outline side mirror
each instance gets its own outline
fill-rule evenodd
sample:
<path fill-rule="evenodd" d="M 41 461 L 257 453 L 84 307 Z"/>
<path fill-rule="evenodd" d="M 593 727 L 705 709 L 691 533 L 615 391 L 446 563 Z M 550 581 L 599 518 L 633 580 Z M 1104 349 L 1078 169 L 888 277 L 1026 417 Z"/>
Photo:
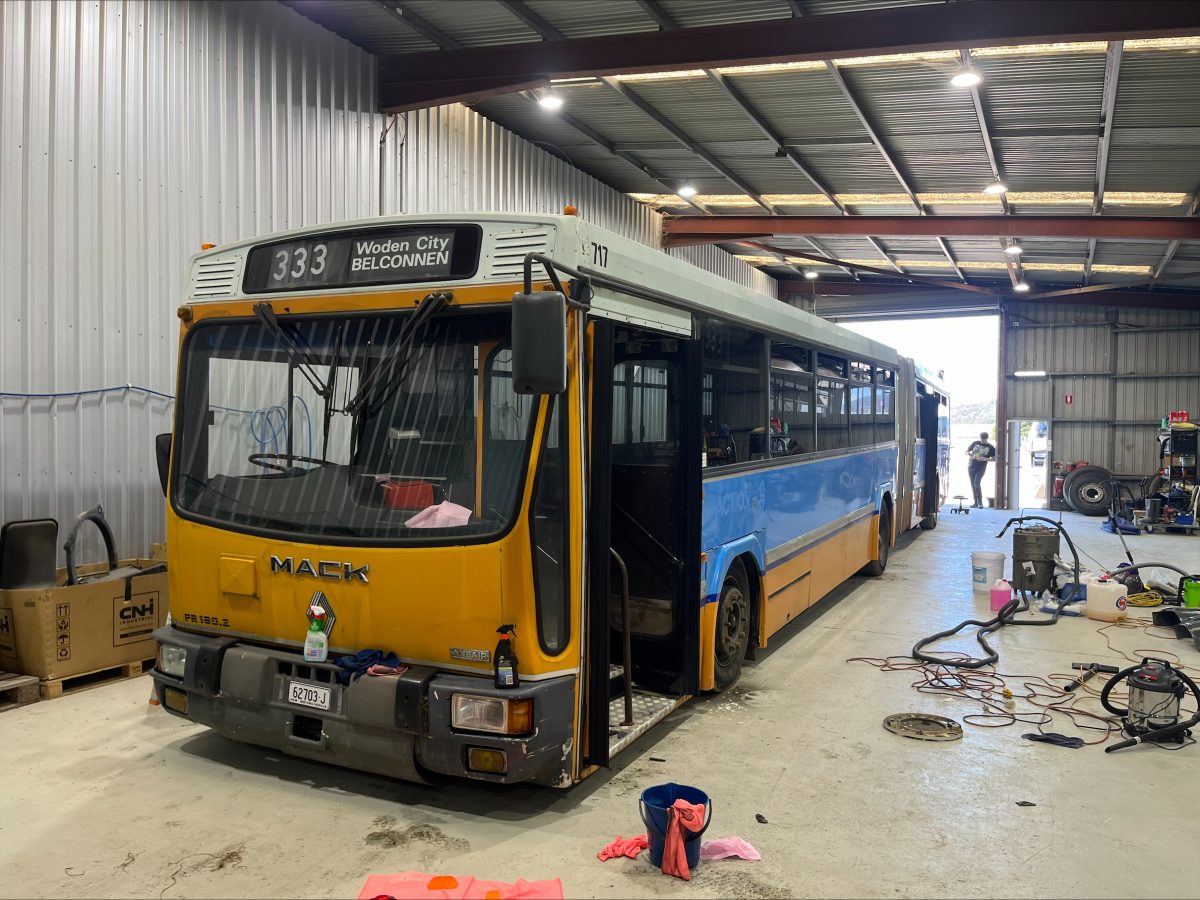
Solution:
<path fill-rule="evenodd" d="M 160 483 L 164 497 L 167 496 L 170 453 L 172 441 L 172 436 L 169 432 L 155 436 L 155 449 L 157 466 Z"/>
<path fill-rule="evenodd" d="M 566 349 L 567 345 L 566 300 L 562 293 L 554 291 L 539 291 L 530 293 L 517 292 L 513 297 L 512 316 L 512 374 L 514 391 L 518 394 L 561 394 L 566 391 L 567 383 Z"/>

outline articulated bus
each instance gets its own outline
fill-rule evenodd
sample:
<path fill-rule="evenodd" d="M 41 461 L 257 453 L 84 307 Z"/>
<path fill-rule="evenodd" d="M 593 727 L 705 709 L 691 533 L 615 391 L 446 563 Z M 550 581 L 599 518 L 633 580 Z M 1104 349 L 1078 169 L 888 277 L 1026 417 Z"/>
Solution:
<path fill-rule="evenodd" d="M 159 470 L 166 496 L 172 621 L 160 631 L 154 682 L 161 707 L 234 739 L 302 757 L 418 782 L 446 776 L 566 787 L 593 773 L 690 697 L 731 687 L 748 655 L 852 574 L 882 574 L 897 532 L 935 522 L 944 491 L 948 398 L 939 380 L 892 349 L 571 216 L 472 214 L 387 217 L 286 233 L 212 249 L 193 258 L 182 325 L 173 433 L 158 437 Z M 328 660 L 305 661 L 305 638 L 313 630 L 327 636 Z M 369 662 L 393 662 L 393 674 L 362 674 Z"/>

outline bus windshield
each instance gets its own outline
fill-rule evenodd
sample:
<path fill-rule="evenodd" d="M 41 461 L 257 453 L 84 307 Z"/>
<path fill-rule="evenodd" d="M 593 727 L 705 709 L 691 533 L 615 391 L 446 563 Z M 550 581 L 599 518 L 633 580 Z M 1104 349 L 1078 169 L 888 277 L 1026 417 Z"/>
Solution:
<path fill-rule="evenodd" d="M 435 315 L 400 313 L 275 317 L 268 312 L 254 318 L 196 323 L 183 348 L 172 489 L 174 506 L 182 515 L 235 529 L 302 540 L 342 543 L 461 542 L 494 538 L 507 530 L 517 510 L 536 418 L 534 400 L 512 392 L 509 312 L 435 311 Z"/>

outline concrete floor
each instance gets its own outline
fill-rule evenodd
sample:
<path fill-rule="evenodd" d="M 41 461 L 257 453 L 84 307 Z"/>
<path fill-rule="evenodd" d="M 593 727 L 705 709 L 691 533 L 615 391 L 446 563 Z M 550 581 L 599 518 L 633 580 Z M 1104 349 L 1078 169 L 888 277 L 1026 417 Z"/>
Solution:
<path fill-rule="evenodd" d="M 497 789 L 468 782 L 435 789 L 392 782 L 239 746 L 148 706 L 149 681 L 144 677 L 0 714 L 0 893 L 7 897 L 354 897 L 368 874 L 412 869 L 506 880 L 561 877 L 568 897 L 690 896 L 695 897 L 1025 897 L 1196 897 L 1195 849 L 1200 840 L 1200 745 L 1173 753 L 1147 746 L 1106 756 L 1098 746 L 1075 750 L 1021 740 L 1026 725 L 990 730 L 967 726 L 963 741 L 923 743 L 886 733 L 879 723 L 889 713 L 919 709 L 959 718 L 978 708 L 960 699 L 920 695 L 909 686 L 914 677 L 844 662 L 848 656 L 906 654 L 917 638 L 988 610 L 970 591 L 969 551 L 1011 547 L 993 539 L 1007 514 L 986 510 L 963 516 L 944 515 L 937 531 L 906 537 L 881 580 L 856 579 L 787 628 L 727 696 L 690 702 L 619 759 L 614 769 L 567 792 L 530 788 Z M 705 862 L 689 884 L 663 876 L 642 859 L 599 862 L 594 854 L 617 834 L 640 833 L 636 801 L 642 788 L 672 780 L 698 785 L 714 797 L 711 836 L 742 835 L 762 852 L 763 862 Z M 1088 619 L 1068 619 L 1051 628 L 1007 628 L 995 637 L 1004 673 L 1068 672 L 1071 661 L 1121 662 Z M 1200 537 L 1140 536 L 1128 539 L 1137 559 L 1155 557 L 1200 570 Z M 1067 516 L 1067 526 L 1081 547 L 1111 565 L 1124 558 L 1116 537 L 1099 531 L 1099 520 Z M 1189 666 L 1200 667 L 1194 645 L 1117 630 L 1116 647 L 1173 651 Z M 1074 733 L 1065 719 L 1053 729 Z"/>

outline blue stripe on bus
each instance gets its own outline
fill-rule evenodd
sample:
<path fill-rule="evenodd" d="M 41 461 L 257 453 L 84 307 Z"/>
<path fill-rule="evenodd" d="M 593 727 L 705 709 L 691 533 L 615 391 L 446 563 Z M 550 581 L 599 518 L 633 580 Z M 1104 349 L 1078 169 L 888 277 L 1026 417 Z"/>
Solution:
<path fill-rule="evenodd" d="M 702 546 L 709 555 L 704 574 L 709 586 L 716 588 L 732 556 L 751 551 L 763 572 L 819 542 L 823 534 L 768 566 L 766 560 L 770 553 L 801 536 L 816 532 L 841 519 L 848 519 L 866 507 L 878 511 L 883 486 L 894 483 L 897 469 L 898 449 L 893 445 L 840 455 L 711 478 L 703 482 L 704 498 L 702 506 Z M 713 602 L 715 591 L 706 592 L 705 602 Z"/>

